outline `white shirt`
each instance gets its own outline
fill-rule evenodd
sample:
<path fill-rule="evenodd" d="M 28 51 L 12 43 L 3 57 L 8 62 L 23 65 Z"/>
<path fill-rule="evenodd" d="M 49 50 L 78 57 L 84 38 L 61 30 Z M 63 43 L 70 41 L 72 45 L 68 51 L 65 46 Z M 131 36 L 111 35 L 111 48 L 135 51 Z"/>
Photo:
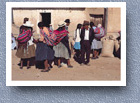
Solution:
<path fill-rule="evenodd" d="M 85 35 L 84 40 L 89 40 L 89 28 L 87 31 L 85 28 Z"/>
<path fill-rule="evenodd" d="M 81 29 L 79 30 L 78 28 L 74 33 L 75 42 L 80 42 L 81 41 L 80 34 L 81 33 Z"/>

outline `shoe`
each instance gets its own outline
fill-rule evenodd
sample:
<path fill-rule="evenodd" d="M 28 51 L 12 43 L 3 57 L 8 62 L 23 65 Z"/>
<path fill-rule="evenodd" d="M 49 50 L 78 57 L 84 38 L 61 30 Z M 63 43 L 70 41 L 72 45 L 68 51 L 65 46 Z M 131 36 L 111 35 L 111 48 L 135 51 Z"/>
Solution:
<path fill-rule="evenodd" d="M 26 68 L 28 69 L 32 67 L 30 67 L 30 66 Z"/>
<path fill-rule="evenodd" d="M 96 59 L 100 58 L 98 57 L 97 55 Z"/>
<path fill-rule="evenodd" d="M 92 59 L 97 59 L 97 57 L 92 57 Z"/>
<path fill-rule="evenodd" d="M 52 69 L 54 67 L 51 66 L 49 67 L 48 68 L 48 69 Z"/>
<path fill-rule="evenodd" d="M 81 62 L 80 66 L 84 66 L 83 62 L 82 64 Z"/>
<path fill-rule="evenodd" d="M 52 64 L 51 66 L 50 64 L 50 68 L 53 68 Z"/>
<path fill-rule="evenodd" d="M 20 67 L 20 69 L 23 69 L 23 67 Z"/>
<path fill-rule="evenodd" d="M 88 63 L 84 65 L 90 66 L 90 64 Z"/>
<path fill-rule="evenodd" d="M 49 69 L 47 70 L 43 70 L 40 72 L 49 72 L 51 70 Z"/>
<path fill-rule="evenodd" d="M 69 65 L 68 64 L 68 68 L 73 68 L 73 66 Z"/>
<path fill-rule="evenodd" d="M 59 65 L 58 68 L 61 68 L 63 66 Z"/>

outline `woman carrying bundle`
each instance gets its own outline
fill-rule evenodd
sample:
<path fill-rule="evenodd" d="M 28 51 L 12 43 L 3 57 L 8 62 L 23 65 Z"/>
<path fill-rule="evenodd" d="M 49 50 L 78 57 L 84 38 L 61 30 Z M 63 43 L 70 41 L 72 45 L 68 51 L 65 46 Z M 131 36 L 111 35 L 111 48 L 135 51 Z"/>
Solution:
<path fill-rule="evenodd" d="M 49 68 L 50 65 L 49 65 L 48 61 L 50 61 L 54 59 L 54 54 L 53 45 L 51 45 L 47 44 L 47 41 L 45 37 L 49 37 L 50 35 L 48 28 L 44 26 L 44 25 L 41 21 L 40 23 L 39 21 L 38 26 L 40 30 L 40 39 L 38 41 L 36 51 L 36 61 L 44 61 L 45 70 L 44 68 L 41 72 L 49 72 L 50 69 Z"/>
<path fill-rule="evenodd" d="M 23 61 L 26 60 L 27 60 L 27 69 L 31 68 L 30 67 L 30 58 L 34 57 L 35 55 L 35 47 L 33 41 L 34 41 L 33 37 L 32 33 L 33 35 L 33 30 L 32 32 L 33 28 L 32 29 L 33 25 L 33 23 L 32 25 L 30 21 L 25 21 L 27 22 L 22 25 L 22 30 L 20 27 L 20 34 L 19 34 L 17 39 L 18 43 L 18 48 L 16 54 L 17 57 L 22 59 L 21 60 L 20 64 L 21 62 L 20 69 L 24 68 L 23 67 Z"/>
<path fill-rule="evenodd" d="M 94 23 L 91 22 L 90 24 L 91 28 L 93 28 L 95 34 L 92 44 L 91 49 L 93 49 L 93 55 L 92 59 L 97 59 L 99 55 L 99 51 L 102 49 L 102 45 L 101 38 L 105 35 L 104 30 L 104 29 L 101 24 L 98 24 L 97 28 L 96 26 L 95 28 Z"/>
<path fill-rule="evenodd" d="M 67 61 L 68 68 L 72 68 L 73 67 L 70 63 L 71 52 L 69 46 L 68 37 L 68 33 L 64 33 L 67 35 L 64 35 L 60 38 L 62 39 L 58 41 L 60 42 L 55 46 L 54 46 L 53 50 L 54 48 L 55 54 L 54 53 L 55 56 L 58 60 L 58 68 L 63 67 L 61 65 L 61 61 L 62 59 L 66 59 Z M 65 23 L 62 21 L 60 21 L 58 25 L 58 29 L 53 32 L 57 32 L 56 33 L 58 32 L 58 34 L 62 32 L 66 32 L 64 31 L 68 32 L 65 30 Z"/>

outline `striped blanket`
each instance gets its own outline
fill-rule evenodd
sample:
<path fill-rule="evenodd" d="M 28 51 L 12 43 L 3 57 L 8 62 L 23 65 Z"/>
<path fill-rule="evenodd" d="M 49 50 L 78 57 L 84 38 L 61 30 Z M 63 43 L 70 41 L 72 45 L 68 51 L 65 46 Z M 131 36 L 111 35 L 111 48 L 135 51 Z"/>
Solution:
<path fill-rule="evenodd" d="M 28 31 L 22 30 L 24 31 L 20 34 L 19 35 L 17 39 L 18 43 L 23 44 L 27 43 L 30 39 L 32 35 L 31 30 L 26 30 Z"/>
<path fill-rule="evenodd" d="M 67 36 L 68 31 L 64 30 L 62 31 L 54 30 L 54 31 L 49 34 L 51 35 L 47 35 L 41 28 L 40 32 L 42 36 L 43 34 L 45 41 L 45 43 L 50 46 L 54 46 L 58 44 L 65 36 Z M 49 32 L 50 32 L 50 31 L 49 30 Z"/>

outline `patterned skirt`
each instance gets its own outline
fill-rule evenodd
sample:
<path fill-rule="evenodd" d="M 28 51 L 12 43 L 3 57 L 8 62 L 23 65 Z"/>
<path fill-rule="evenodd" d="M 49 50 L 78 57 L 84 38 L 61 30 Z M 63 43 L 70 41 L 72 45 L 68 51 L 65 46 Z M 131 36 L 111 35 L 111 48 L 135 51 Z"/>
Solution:
<path fill-rule="evenodd" d="M 24 48 L 24 46 L 20 46 L 17 50 L 16 55 L 17 57 L 23 59 L 27 59 L 33 57 L 35 57 L 35 48 L 34 43 L 33 45 L 29 45 L 27 50 L 27 48 Z"/>
<path fill-rule="evenodd" d="M 35 56 L 36 61 L 50 60 L 53 60 L 54 58 L 54 51 L 52 46 L 48 46 L 48 45 L 42 42 L 38 42 L 37 44 L 36 53 L 36 58 Z"/>

